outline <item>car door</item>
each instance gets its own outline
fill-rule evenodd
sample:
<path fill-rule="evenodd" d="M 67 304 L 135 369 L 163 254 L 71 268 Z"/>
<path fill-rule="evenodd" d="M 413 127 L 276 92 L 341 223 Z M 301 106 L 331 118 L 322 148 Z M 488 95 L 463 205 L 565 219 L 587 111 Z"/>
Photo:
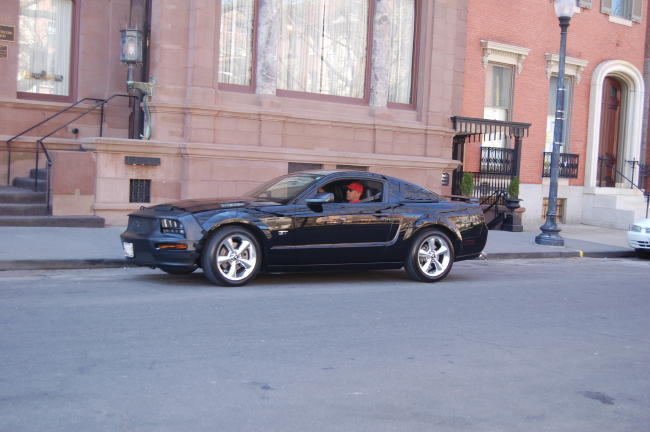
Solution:
<path fill-rule="evenodd" d="M 297 207 L 293 216 L 294 221 L 290 242 L 296 250 L 296 264 L 346 264 L 380 262 L 383 260 L 386 246 L 393 236 L 396 228 L 393 213 L 388 203 L 382 202 L 336 203 L 325 203 L 319 206 L 308 206 L 305 202 Z"/>

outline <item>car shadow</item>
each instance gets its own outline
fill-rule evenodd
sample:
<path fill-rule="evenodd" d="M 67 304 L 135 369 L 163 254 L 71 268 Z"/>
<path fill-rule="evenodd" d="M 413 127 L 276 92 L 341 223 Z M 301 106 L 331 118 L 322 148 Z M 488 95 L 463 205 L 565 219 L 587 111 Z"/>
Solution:
<path fill-rule="evenodd" d="M 409 278 L 404 270 L 352 270 L 270 273 L 261 274 L 248 284 L 243 287 L 224 287 L 211 284 L 205 277 L 200 269 L 199 269 L 190 275 L 176 275 L 168 274 L 158 270 L 154 270 L 150 273 L 134 276 L 138 281 L 153 283 L 180 288 L 194 288 L 229 289 L 285 287 L 299 287 L 305 285 L 315 286 L 348 284 L 352 283 L 362 285 L 369 284 L 400 283 L 398 284 L 411 283 L 418 286 L 422 283 Z M 476 276 L 468 275 L 463 272 L 456 272 L 452 270 L 451 274 L 440 284 L 447 282 L 459 282 L 475 280 Z"/>

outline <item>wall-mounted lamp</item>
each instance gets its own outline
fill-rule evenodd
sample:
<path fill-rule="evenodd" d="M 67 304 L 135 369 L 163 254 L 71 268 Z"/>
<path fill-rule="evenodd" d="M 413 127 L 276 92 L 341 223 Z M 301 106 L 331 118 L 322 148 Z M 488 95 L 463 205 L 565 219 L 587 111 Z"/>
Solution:
<path fill-rule="evenodd" d="M 134 29 L 124 29 L 120 31 L 121 37 L 121 54 L 120 61 L 124 63 L 143 63 L 143 34 L 140 30 Z"/>
<path fill-rule="evenodd" d="M 127 82 L 127 86 L 129 90 L 135 89 L 141 92 L 143 96 L 142 101 L 142 108 L 144 112 L 144 133 L 139 136 L 143 139 L 149 139 L 151 135 L 151 120 L 149 104 L 153 93 L 153 88 L 155 84 L 155 80 L 152 76 L 149 82 L 138 82 L 133 79 L 135 65 L 143 63 L 144 56 L 143 53 L 143 47 L 144 35 L 140 30 L 134 29 L 124 29 L 120 30 L 121 42 L 121 50 L 120 61 L 128 65 Z"/>

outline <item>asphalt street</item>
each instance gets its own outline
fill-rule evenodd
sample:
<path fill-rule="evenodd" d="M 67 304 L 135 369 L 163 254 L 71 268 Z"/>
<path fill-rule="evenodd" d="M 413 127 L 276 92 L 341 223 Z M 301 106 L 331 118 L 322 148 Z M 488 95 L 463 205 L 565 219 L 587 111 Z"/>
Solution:
<path fill-rule="evenodd" d="M 584 258 L 458 262 L 445 282 L 434 284 L 411 282 L 402 271 L 385 271 L 276 275 L 263 275 L 246 288 L 221 288 L 209 285 L 200 272 L 187 276 L 171 276 L 151 269 L 122 269 L 0 272 L 0 432 L 39 431 L 373 431 L 650 431 L 650 261 L 631 259 L 590 259 Z"/>

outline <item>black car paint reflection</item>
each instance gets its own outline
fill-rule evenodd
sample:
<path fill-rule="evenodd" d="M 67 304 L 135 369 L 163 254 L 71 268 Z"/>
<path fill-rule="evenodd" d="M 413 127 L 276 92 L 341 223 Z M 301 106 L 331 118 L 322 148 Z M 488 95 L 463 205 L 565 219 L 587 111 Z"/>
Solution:
<path fill-rule="evenodd" d="M 214 199 L 188 200 L 144 208 L 130 215 L 128 228 L 121 236 L 122 240 L 133 244 L 135 256 L 128 259 L 138 265 L 156 267 L 172 273 L 188 273 L 199 267 L 217 267 L 236 251 L 249 245 L 248 236 L 252 236 L 252 243 L 259 243 L 259 253 L 252 246 L 246 249 L 256 257 L 242 257 L 241 270 L 255 261 L 259 271 L 280 271 L 338 267 L 401 268 L 412 256 L 410 268 L 431 269 L 430 276 L 444 260 L 428 250 L 435 247 L 441 255 L 445 253 L 447 238 L 451 251 L 451 262 L 478 257 L 486 244 L 487 230 L 481 209 L 473 203 L 447 201 L 420 187 L 395 178 L 366 172 L 314 171 L 298 174 L 311 176 L 310 182 L 291 191 L 287 188 L 287 196 L 273 197 L 277 190 L 265 191 L 266 196 L 243 197 L 234 199 Z M 227 227 L 239 227 L 244 235 L 244 241 L 229 240 L 233 246 L 222 242 L 222 252 L 212 251 L 213 261 L 204 258 L 211 237 L 222 231 Z M 366 188 L 366 197 L 359 203 L 341 202 L 345 185 L 353 181 L 362 182 Z M 178 220 L 184 229 L 183 235 L 164 233 L 160 227 L 161 219 Z M 225 285 L 239 285 L 244 283 L 212 280 Z M 434 236 L 421 240 L 422 232 L 433 232 Z M 419 280 L 433 281 L 439 278 L 425 276 Z M 293 180 L 290 175 L 283 178 L 283 183 Z M 422 240 L 416 251 L 413 243 Z"/>

